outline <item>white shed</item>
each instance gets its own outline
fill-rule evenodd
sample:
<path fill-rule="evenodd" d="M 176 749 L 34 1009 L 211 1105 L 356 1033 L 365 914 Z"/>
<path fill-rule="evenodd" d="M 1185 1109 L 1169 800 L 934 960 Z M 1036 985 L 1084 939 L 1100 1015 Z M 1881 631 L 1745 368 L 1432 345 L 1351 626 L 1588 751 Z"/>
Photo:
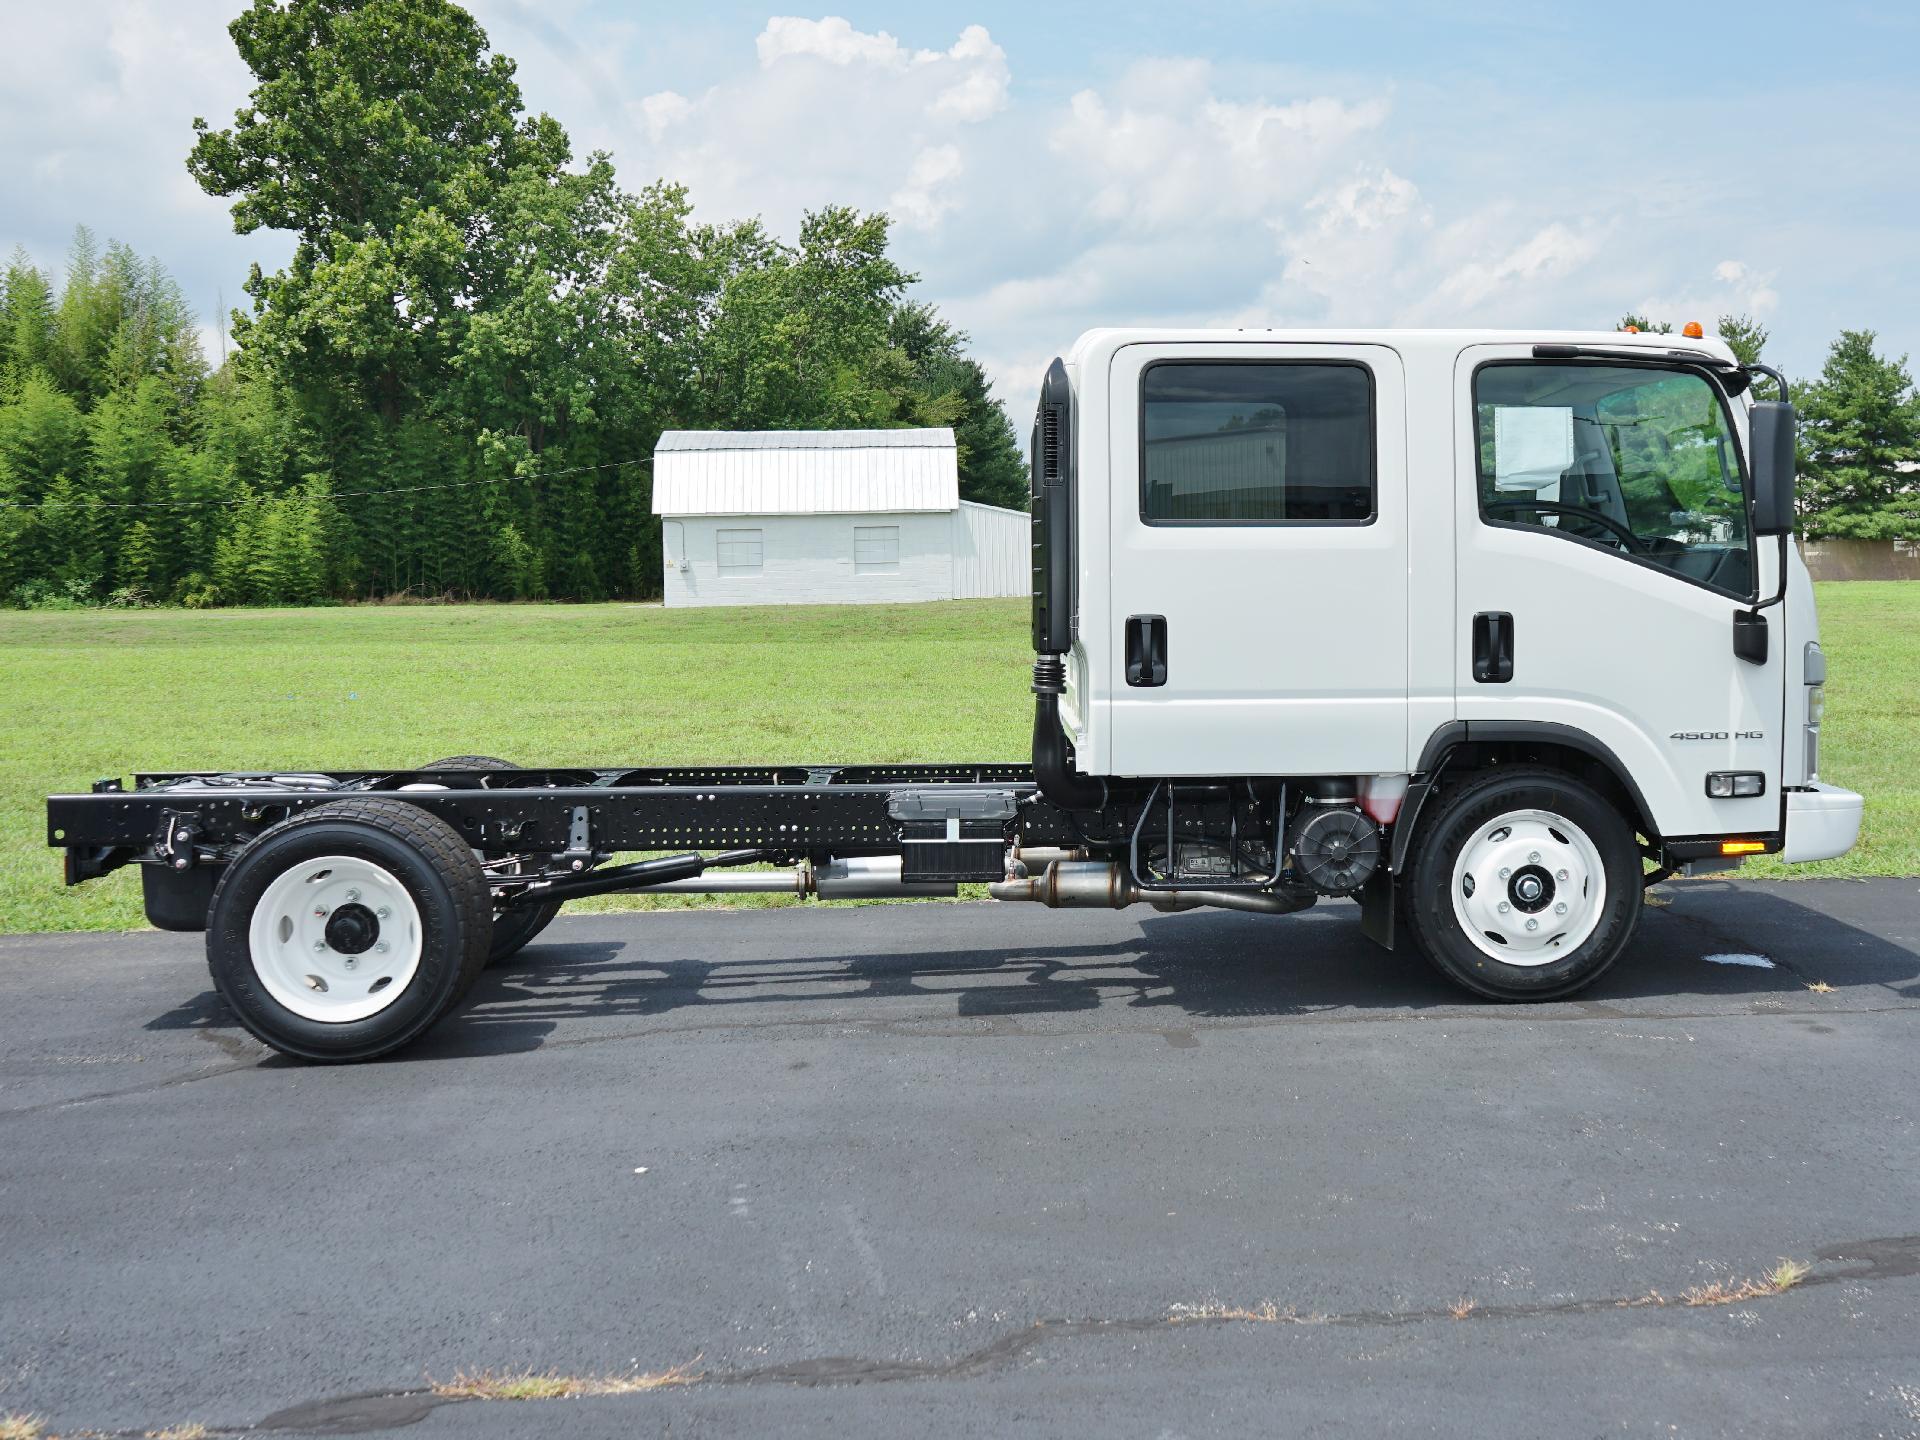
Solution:
<path fill-rule="evenodd" d="M 1030 535 L 1028 514 L 959 499 L 955 440 L 950 428 L 921 429 L 732 432 L 673 431 L 662 434 L 653 457 L 653 509 L 662 519 L 665 604 L 672 606 L 731 604 L 880 603 L 1027 594 L 1030 586 Z"/>

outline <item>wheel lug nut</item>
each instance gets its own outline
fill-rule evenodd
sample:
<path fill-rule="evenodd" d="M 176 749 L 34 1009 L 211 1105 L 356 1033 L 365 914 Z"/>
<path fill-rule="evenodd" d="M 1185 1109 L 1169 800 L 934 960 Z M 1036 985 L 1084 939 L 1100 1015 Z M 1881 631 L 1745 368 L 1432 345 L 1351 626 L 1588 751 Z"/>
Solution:
<path fill-rule="evenodd" d="M 350 956 L 344 960 L 344 967 L 349 970 L 355 969 L 357 965 L 357 958 Z"/>
<path fill-rule="evenodd" d="M 350 888 L 345 893 L 345 899 L 350 902 L 358 901 L 360 897 L 360 891 L 355 888 Z"/>
<path fill-rule="evenodd" d="M 1511 909 L 1509 902 L 1503 900 L 1498 902 L 1497 909 L 1499 913 L 1507 913 Z"/>
<path fill-rule="evenodd" d="M 1558 902 L 1555 906 L 1555 913 L 1559 915 L 1563 915 L 1567 913 L 1568 907 L 1565 902 Z"/>
<path fill-rule="evenodd" d="M 1530 931 L 1534 931 L 1538 929 L 1538 920 L 1530 918 L 1526 922 L 1526 929 Z"/>
<path fill-rule="evenodd" d="M 315 918 L 325 918 L 328 913 L 328 909 L 323 906 L 316 906 L 313 912 Z"/>
<path fill-rule="evenodd" d="M 1541 858 L 1539 851 L 1531 851 L 1528 857 L 1529 863 L 1538 864 Z"/>
<path fill-rule="evenodd" d="M 1503 867 L 1499 870 L 1498 875 L 1500 880 L 1505 881 L 1509 879 L 1511 875 L 1511 869 Z"/>
<path fill-rule="evenodd" d="M 376 916 L 381 919 L 389 918 L 391 912 L 389 908 L 383 906 L 376 909 Z M 1564 871 L 1562 877 L 1564 879 Z"/>
<path fill-rule="evenodd" d="M 1563 868 L 1556 872 L 1556 879 L 1561 882 L 1566 882 L 1569 878 L 1569 872 Z"/>
<path fill-rule="evenodd" d="M 377 953 L 386 953 L 388 949 L 388 943 L 384 941 L 379 941 L 375 947 Z"/>
<path fill-rule="evenodd" d="M 328 948 L 327 942 L 323 939 L 314 942 L 314 948 L 316 952 L 325 952 Z"/>

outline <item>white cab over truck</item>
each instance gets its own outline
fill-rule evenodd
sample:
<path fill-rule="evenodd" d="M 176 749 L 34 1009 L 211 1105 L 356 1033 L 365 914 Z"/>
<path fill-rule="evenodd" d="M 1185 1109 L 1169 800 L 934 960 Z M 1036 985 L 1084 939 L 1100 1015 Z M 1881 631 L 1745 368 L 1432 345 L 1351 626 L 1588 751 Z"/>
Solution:
<path fill-rule="evenodd" d="M 1792 545 L 1794 422 L 1783 379 L 1706 337 L 1486 331 L 1113 331 L 1087 333 L 1044 377 L 1032 445 L 1034 720 L 1032 764 L 527 769 L 472 755 L 400 772 L 141 774 L 49 800 L 49 843 L 64 849 L 69 884 L 138 862 L 155 924 L 206 931 L 213 979 L 251 1031 L 284 1051 L 317 1059 L 365 1059 L 407 1043 L 455 1005 L 482 965 L 528 944 L 567 898 L 618 890 L 785 891 L 801 895 L 926 895 L 985 881 L 995 899 L 1065 906 L 1223 907 L 1278 915 L 1350 896 L 1374 939 L 1417 949 L 1466 988 L 1501 1001 L 1559 997 L 1590 983 L 1630 944 L 1646 884 L 1772 852 L 1794 862 L 1842 855 L 1857 839 L 1862 799 L 1818 779 L 1823 660 L 1809 576 Z M 689 853 L 614 865 L 615 852 L 671 849 Z"/>

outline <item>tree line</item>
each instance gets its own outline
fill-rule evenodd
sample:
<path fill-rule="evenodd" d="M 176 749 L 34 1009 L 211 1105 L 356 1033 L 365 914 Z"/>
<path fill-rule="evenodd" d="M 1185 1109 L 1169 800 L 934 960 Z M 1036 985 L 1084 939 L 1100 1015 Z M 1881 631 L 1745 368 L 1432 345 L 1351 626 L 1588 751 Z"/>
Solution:
<path fill-rule="evenodd" d="M 298 237 L 292 262 L 271 275 L 254 266 L 231 324 L 232 354 L 210 365 L 179 287 L 158 265 L 81 230 L 58 283 L 17 253 L 0 281 L 0 595 L 19 603 L 299 603 L 403 593 L 584 600 L 658 595 L 661 560 L 647 460 L 661 430 L 952 426 L 965 498 L 1023 508 L 1026 476 L 1012 427 L 961 333 L 910 293 L 916 280 L 890 257 L 887 217 L 831 206 L 805 216 L 791 241 L 755 221 L 696 222 L 683 187 L 663 182 L 629 193 L 603 153 L 576 165 L 560 124 L 524 109 L 509 58 L 493 53 L 473 17 L 445 0 L 257 0 L 229 29 L 257 84 L 230 128 L 197 127 L 187 168 L 206 191 L 230 199 L 237 230 L 282 229 Z"/>

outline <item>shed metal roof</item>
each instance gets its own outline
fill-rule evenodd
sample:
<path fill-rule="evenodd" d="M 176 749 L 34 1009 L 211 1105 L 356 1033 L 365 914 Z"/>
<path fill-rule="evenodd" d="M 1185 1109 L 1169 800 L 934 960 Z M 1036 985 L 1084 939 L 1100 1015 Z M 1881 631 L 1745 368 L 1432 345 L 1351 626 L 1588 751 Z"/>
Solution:
<path fill-rule="evenodd" d="M 950 428 L 919 429 L 725 432 L 715 431 L 672 431 L 664 433 L 656 446 L 653 473 L 653 512 L 662 515 L 885 513 L 955 510 L 959 503 L 955 441 Z"/>

